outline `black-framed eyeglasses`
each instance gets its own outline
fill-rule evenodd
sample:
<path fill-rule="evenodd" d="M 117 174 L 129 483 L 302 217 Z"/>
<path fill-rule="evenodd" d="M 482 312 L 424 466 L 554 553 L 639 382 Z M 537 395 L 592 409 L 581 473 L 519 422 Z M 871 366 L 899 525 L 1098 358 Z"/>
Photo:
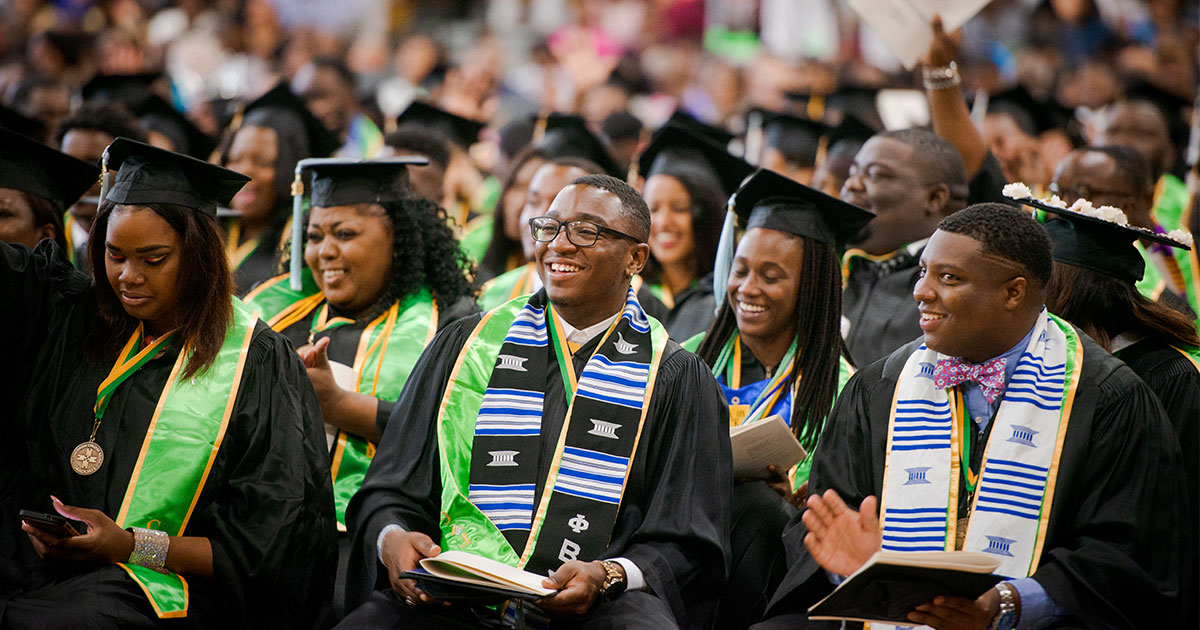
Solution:
<path fill-rule="evenodd" d="M 595 245 L 602 233 L 629 239 L 640 244 L 642 240 L 620 231 L 585 220 L 578 220 L 563 222 L 551 217 L 544 216 L 530 219 L 529 224 L 534 240 L 540 242 L 550 242 L 554 240 L 562 229 L 566 228 L 567 237 L 570 242 L 578 247 L 591 247 Z"/>

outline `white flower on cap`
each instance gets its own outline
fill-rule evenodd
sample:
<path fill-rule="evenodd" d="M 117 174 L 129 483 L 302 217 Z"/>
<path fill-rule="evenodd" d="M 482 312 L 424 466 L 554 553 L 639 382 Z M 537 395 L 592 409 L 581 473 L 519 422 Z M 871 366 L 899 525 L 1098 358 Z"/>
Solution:
<path fill-rule="evenodd" d="M 1121 209 L 1111 206 L 1106 205 L 1095 209 L 1091 216 L 1107 221 L 1119 224 L 1125 226 L 1129 225 L 1126 214 Z"/>
<path fill-rule="evenodd" d="M 1049 205 L 1058 208 L 1067 208 L 1067 204 L 1060 198 L 1056 195 L 1052 195 L 1049 199 L 1042 201 L 1047 205 Z"/>
<path fill-rule="evenodd" d="M 1170 231 L 1167 235 L 1171 239 L 1184 244 L 1191 248 L 1194 243 L 1193 235 L 1187 231 L 1179 229 L 1175 229 Z"/>
<path fill-rule="evenodd" d="M 1019 200 L 1033 197 L 1033 191 L 1027 185 L 1022 182 L 1014 182 L 1005 185 L 1002 190 L 1002 194 L 1010 199 Z"/>

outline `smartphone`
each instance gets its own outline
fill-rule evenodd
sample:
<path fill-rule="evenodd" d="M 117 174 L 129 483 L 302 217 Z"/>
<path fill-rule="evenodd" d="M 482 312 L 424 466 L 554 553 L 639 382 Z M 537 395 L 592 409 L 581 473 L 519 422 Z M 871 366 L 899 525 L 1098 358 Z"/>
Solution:
<path fill-rule="evenodd" d="M 57 514 L 50 514 L 28 510 L 20 510 L 19 515 L 22 520 L 29 523 L 33 526 L 59 537 L 67 537 L 78 536 L 87 528 L 83 523 L 71 521 Z"/>

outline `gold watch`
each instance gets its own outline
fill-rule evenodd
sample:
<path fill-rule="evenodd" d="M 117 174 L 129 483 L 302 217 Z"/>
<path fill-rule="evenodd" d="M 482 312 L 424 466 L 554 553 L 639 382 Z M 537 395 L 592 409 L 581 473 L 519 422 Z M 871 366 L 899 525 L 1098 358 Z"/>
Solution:
<path fill-rule="evenodd" d="M 614 599 L 626 590 L 627 582 L 623 569 L 619 563 L 609 560 L 600 561 L 606 573 L 604 581 L 601 586 L 600 591 L 600 596 L 606 600 L 610 600 Z"/>

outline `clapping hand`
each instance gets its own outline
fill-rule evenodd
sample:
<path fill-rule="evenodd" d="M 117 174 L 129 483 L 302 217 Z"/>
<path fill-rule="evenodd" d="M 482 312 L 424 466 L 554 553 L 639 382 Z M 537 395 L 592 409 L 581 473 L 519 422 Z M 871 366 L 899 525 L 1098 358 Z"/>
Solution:
<path fill-rule="evenodd" d="M 807 508 L 802 516 L 802 521 L 809 530 L 804 542 L 809 551 L 822 568 L 840 575 L 850 575 L 859 568 L 881 547 L 881 535 L 877 513 L 877 500 L 874 496 L 866 497 L 857 511 L 847 505 L 834 490 L 829 489 L 822 495 L 812 495 L 808 497 Z"/>

